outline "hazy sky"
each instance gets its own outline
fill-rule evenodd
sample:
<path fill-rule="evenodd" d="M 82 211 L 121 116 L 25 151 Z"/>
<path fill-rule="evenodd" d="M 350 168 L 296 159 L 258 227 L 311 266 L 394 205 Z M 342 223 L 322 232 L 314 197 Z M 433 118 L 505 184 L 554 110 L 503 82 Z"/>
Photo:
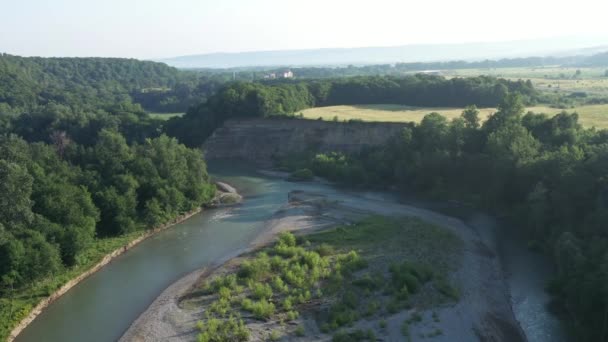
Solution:
<path fill-rule="evenodd" d="M 0 0 L 0 52 L 22 55 L 59 56 L 109 56 L 147 58 L 167 57 L 199 53 L 337 47 L 386 46 L 420 43 L 448 43 L 514 40 L 572 35 L 607 35 L 606 14 L 608 6 L 603 4 L 606 0 L 417 0 L 306 0 L 302 1 L 284 0 L 6 0 Z"/>

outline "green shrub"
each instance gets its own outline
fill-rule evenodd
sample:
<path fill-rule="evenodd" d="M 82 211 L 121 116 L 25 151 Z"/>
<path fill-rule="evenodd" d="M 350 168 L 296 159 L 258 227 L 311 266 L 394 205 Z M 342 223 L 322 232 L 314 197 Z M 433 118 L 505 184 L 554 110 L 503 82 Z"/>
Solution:
<path fill-rule="evenodd" d="M 268 319 L 275 313 L 275 308 L 274 304 L 269 302 L 265 299 L 258 301 L 253 301 L 246 298 L 241 303 L 243 310 L 253 313 L 254 317 L 258 319 Z"/>
<path fill-rule="evenodd" d="M 281 335 L 279 331 L 277 330 L 273 330 L 270 334 L 268 339 L 271 341 L 278 341 L 281 337 Z"/>
<path fill-rule="evenodd" d="M 335 249 L 331 245 L 324 243 L 323 243 L 314 250 L 321 256 L 329 256 L 335 254 Z"/>
<path fill-rule="evenodd" d="M 197 323 L 197 327 L 200 332 L 197 337 L 197 342 L 219 342 L 228 341 L 243 342 L 249 340 L 250 333 L 243 321 L 235 318 L 232 316 L 225 320 L 221 320 L 214 318 L 208 319 L 205 323 L 201 322 Z"/>
<path fill-rule="evenodd" d="M 231 298 L 231 290 L 227 287 L 222 286 L 219 290 L 218 293 L 219 298 L 222 299 L 230 300 Z"/>
<path fill-rule="evenodd" d="M 380 303 L 377 301 L 373 300 L 368 303 L 367 306 L 365 313 L 365 316 L 370 317 L 368 316 L 372 316 L 377 313 L 380 309 Z"/>
<path fill-rule="evenodd" d="M 352 283 L 354 286 L 371 291 L 375 291 L 381 288 L 383 283 L 383 279 L 381 274 L 378 274 L 373 277 L 369 274 L 366 274 L 362 277 L 354 280 Z"/>
<path fill-rule="evenodd" d="M 367 261 L 359 256 L 356 251 L 351 251 L 344 255 L 340 255 L 337 259 L 338 263 L 343 271 L 346 273 L 351 273 L 363 269 L 367 267 Z"/>
<path fill-rule="evenodd" d="M 289 296 L 285 298 L 282 303 L 282 308 L 285 310 L 290 310 L 294 307 L 293 306 L 292 300 L 290 296 Z"/>
<path fill-rule="evenodd" d="M 253 298 L 258 299 L 269 299 L 272 297 L 273 293 L 271 286 L 269 284 L 265 284 L 257 282 L 254 282 L 250 281 L 248 285 L 249 289 L 251 290 L 251 294 Z"/>
<path fill-rule="evenodd" d="M 263 280 L 270 273 L 271 269 L 270 259 L 267 254 L 263 253 L 259 253 L 253 260 L 249 261 L 244 261 L 241 265 L 237 273 L 239 278 L 244 279 L 250 279 L 258 281 Z"/>
<path fill-rule="evenodd" d="M 295 330 L 296 337 L 297 336 L 301 337 L 305 336 L 305 330 L 303 326 L 301 325 L 299 325 Z"/>
<path fill-rule="evenodd" d="M 442 294 L 447 297 L 453 300 L 457 300 L 460 298 L 460 294 L 458 290 L 459 289 L 457 289 L 451 285 L 445 277 L 441 277 L 437 279 L 436 279 L 434 283 L 435 288 Z"/>
<path fill-rule="evenodd" d="M 329 315 L 329 324 L 333 331 L 334 330 L 343 326 L 350 325 L 359 319 L 359 315 L 358 312 L 349 306 L 343 303 L 339 303 L 333 305 L 330 310 Z"/>
<path fill-rule="evenodd" d="M 281 293 L 286 293 L 289 291 L 289 287 L 285 283 L 280 276 L 274 276 L 272 280 L 272 287 L 276 290 Z"/>
<path fill-rule="evenodd" d="M 295 320 L 299 317 L 299 313 L 296 311 L 291 310 L 293 311 L 287 311 L 287 319 L 291 321 Z"/>
<path fill-rule="evenodd" d="M 288 232 L 283 232 L 279 234 L 279 239 L 278 244 L 283 244 L 289 247 L 295 247 L 296 245 L 296 238 L 292 233 Z"/>
<path fill-rule="evenodd" d="M 219 276 L 213 279 L 210 283 L 206 283 L 203 288 L 204 292 L 214 293 L 218 293 L 221 288 L 226 288 L 230 290 L 238 290 L 239 286 L 238 284 L 236 275 L 232 274 L 224 276 Z"/>
<path fill-rule="evenodd" d="M 220 298 L 220 299 L 216 301 L 209 305 L 209 307 L 208 311 L 222 317 L 226 316 L 230 313 L 231 309 L 230 301 L 229 300 L 224 298 Z"/>
<path fill-rule="evenodd" d="M 299 169 L 291 173 L 287 179 L 289 180 L 287 181 L 308 181 L 313 180 L 314 176 L 313 172 L 309 169 L 303 168 L 305 169 Z"/>

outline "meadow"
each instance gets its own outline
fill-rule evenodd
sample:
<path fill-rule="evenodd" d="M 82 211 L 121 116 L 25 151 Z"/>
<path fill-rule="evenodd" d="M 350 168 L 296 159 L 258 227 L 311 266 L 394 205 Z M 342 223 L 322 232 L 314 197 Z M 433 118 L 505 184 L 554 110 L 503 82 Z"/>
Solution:
<path fill-rule="evenodd" d="M 537 89 L 550 92 L 578 92 L 582 91 L 592 94 L 606 94 L 608 91 L 608 77 L 606 77 L 607 68 L 581 68 L 554 66 L 546 66 L 542 67 L 493 68 L 481 68 L 463 69 L 445 70 L 441 72 L 444 77 L 470 77 L 484 75 L 499 77 L 513 80 L 522 79 L 529 79 Z"/>
<path fill-rule="evenodd" d="M 420 122 L 424 116 L 432 112 L 436 112 L 445 116 L 449 119 L 459 117 L 464 108 L 444 107 L 417 107 L 398 105 L 380 104 L 382 105 L 347 105 L 311 108 L 301 111 L 304 118 L 311 119 L 316 119 L 321 118 L 328 121 L 335 120 L 343 121 L 354 120 L 386 122 Z M 608 104 L 603 104 L 599 105 L 587 105 L 565 110 L 571 112 L 578 112 L 581 124 L 586 127 L 595 127 L 599 129 L 604 129 L 608 128 Z M 534 106 L 526 109 L 538 113 L 543 113 L 552 116 L 563 111 L 562 109 L 547 107 L 549 106 Z M 491 114 L 495 112 L 497 108 L 480 108 L 480 117 L 483 121 Z"/>

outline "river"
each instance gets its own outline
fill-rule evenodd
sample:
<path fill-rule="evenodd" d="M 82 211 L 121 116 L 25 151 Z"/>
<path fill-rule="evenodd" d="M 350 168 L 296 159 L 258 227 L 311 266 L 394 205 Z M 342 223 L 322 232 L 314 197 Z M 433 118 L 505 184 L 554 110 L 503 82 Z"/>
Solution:
<path fill-rule="evenodd" d="M 131 324 L 165 288 L 181 277 L 203 266 L 211 264 L 247 247 L 263 229 L 264 222 L 287 201 L 287 195 L 292 189 L 330 193 L 339 196 L 341 191 L 329 186 L 315 183 L 297 184 L 261 175 L 248 165 L 230 162 L 210 164 L 211 174 L 235 186 L 246 197 L 244 203 L 236 207 L 208 210 L 146 240 L 122 255 L 98 272 L 86 279 L 52 304 L 17 337 L 18 342 L 47 342 L 114 341 L 121 337 Z M 559 341 L 563 335 L 558 322 L 546 310 L 547 296 L 543 290 L 547 276 L 547 263 L 507 238 L 500 246 L 511 289 L 515 314 L 530 342 Z M 494 222 L 475 220 L 469 223 L 482 230 Z M 381 194 L 366 194 L 370 196 L 384 196 Z"/>

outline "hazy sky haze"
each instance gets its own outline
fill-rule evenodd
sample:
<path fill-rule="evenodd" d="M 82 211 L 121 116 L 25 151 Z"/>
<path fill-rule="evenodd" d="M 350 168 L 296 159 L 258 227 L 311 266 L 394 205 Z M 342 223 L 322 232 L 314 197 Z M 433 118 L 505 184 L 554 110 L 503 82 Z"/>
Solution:
<path fill-rule="evenodd" d="M 285 0 L 217 0 L 103 0 L 0 0 L 0 52 L 29 56 L 106 56 L 148 58 L 158 58 L 202 53 L 317 48 L 383 46 L 418 44 L 516 40 L 563 36 L 608 37 L 608 27 L 605 23 L 605 14 L 608 6 L 597 0 L 558 1 L 552 0 L 513 0 L 509 1 L 481 0 L 427 0 L 423 1 L 383 0 L 368 1 L 322 0 L 293 1 Z"/>

